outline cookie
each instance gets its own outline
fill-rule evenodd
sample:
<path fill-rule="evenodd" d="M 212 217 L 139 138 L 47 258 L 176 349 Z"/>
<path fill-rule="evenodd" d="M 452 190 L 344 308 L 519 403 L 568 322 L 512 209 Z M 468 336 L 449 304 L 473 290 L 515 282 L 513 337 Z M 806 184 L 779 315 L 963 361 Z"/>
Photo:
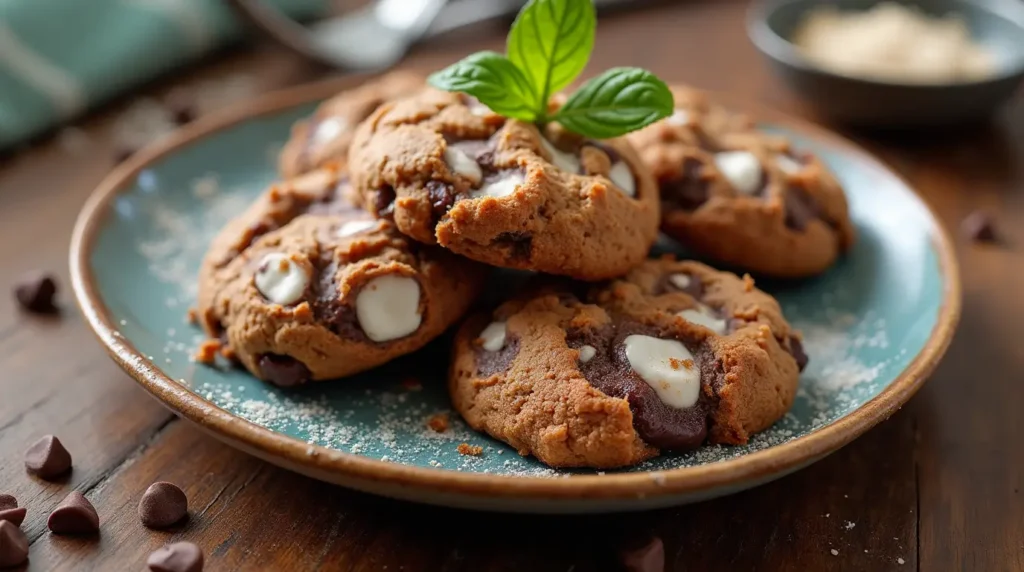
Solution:
<path fill-rule="evenodd" d="M 812 154 L 795 150 L 787 140 L 751 130 L 749 122 L 718 107 L 703 111 L 682 108 L 674 116 L 629 136 L 658 181 L 662 204 L 662 230 L 698 254 L 731 266 L 768 276 L 795 278 L 820 274 L 856 241 L 843 189 L 824 163 Z M 677 93 L 693 98 L 693 90 L 679 89 Z M 686 96 L 676 100 L 687 103 Z"/>
<path fill-rule="evenodd" d="M 400 231 L 420 242 L 439 245 L 451 251 L 489 265 L 563 275 L 585 280 L 596 280 L 619 276 L 643 260 L 656 237 L 659 217 L 658 191 L 653 178 L 626 140 L 587 140 L 550 125 L 542 131 L 535 125 L 501 117 L 467 96 L 426 88 L 416 94 L 383 105 L 359 126 L 349 156 L 354 188 L 366 209 L 395 223 Z"/>
<path fill-rule="evenodd" d="M 410 72 L 398 71 L 383 76 L 341 93 L 321 104 L 309 119 L 298 122 L 293 126 L 291 136 L 279 155 L 279 170 L 283 178 L 287 179 L 330 164 L 344 166 L 356 126 L 376 109 L 383 102 L 421 88 L 424 84 L 424 77 Z"/>
<path fill-rule="evenodd" d="M 390 221 L 376 220 L 344 201 L 347 178 L 339 171 L 325 168 L 270 188 L 243 214 L 228 224 L 213 242 L 203 262 L 199 278 L 197 319 L 209 336 L 222 342 L 224 353 L 238 361 L 259 378 L 282 387 L 352 375 L 418 349 L 462 317 L 481 290 L 487 269 L 440 249 L 423 245 L 400 235 Z"/>
<path fill-rule="evenodd" d="M 619 280 L 582 289 L 571 284 L 547 284 L 501 305 L 491 314 L 471 316 L 457 333 L 448 385 L 454 406 L 473 429 L 482 430 L 553 467 L 620 467 L 638 463 L 665 450 L 686 451 L 706 443 L 741 444 L 782 417 L 792 405 L 800 371 L 807 362 L 798 334 L 787 324 L 775 299 L 754 287 L 752 279 L 710 269 L 701 263 L 665 258 L 647 261 Z"/>

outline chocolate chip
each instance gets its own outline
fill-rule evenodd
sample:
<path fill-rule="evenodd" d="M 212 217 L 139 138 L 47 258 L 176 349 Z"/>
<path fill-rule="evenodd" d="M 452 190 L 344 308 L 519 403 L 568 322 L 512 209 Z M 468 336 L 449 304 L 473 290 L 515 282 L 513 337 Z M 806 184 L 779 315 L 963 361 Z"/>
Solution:
<path fill-rule="evenodd" d="M 164 528 L 172 525 L 180 521 L 187 516 L 187 498 L 184 492 L 174 484 L 166 482 L 158 482 L 151 485 L 144 494 L 138 506 L 138 514 L 143 524 L 150 528 Z"/>
<path fill-rule="evenodd" d="M 800 371 L 804 370 L 809 361 L 809 357 L 804 351 L 801 340 L 794 336 L 789 336 L 789 352 L 794 358 Z"/>
<path fill-rule="evenodd" d="M 812 197 L 802 189 L 795 187 L 790 187 L 785 194 L 784 202 L 785 214 L 785 224 L 787 227 L 797 231 L 804 231 L 808 223 L 818 217 L 818 209 Z"/>
<path fill-rule="evenodd" d="M 17 526 L 21 525 L 27 513 L 27 509 L 23 507 L 13 508 L 0 510 L 0 521 L 7 521 L 12 523 Z"/>
<path fill-rule="evenodd" d="M 695 210 L 706 202 L 709 197 L 709 182 L 702 177 L 703 163 L 698 159 L 688 156 L 683 163 L 683 171 L 680 178 L 661 183 L 661 191 L 663 200 L 671 205 L 690 211 Z"/>
<path fill-rule="evenodd" d="M 58 438 L 52 435 L 47 435 L 35 442 L 25 453 L 25 465 L 28 471 L 44 479 L 52 479 L 64 474 L 72 468 L 72 460 L 70 454 L 62 444 Z"/>
<path fill-rule="evenodd" d="M 199 572 L 203 571 L 204 559 L 202 551 L 196 544 L 189 542 L 178 542 L 163 547 L 150 554 L 147 560 L 147 565 L 152 572 Z"/>
<path fill-rule="evenodd" d="M 262 378 L 271 383 L 280 387 L 291 387 L 308 382 L 311 378 L 311 372 L 303 363 L 289 356 L 276 354 L 263 354 L 258 361 L 258 365 Z"/>
<path fill-rule="evenodd" d="M 447 183 L 432 180 L 426 183 L 426 188 L 435 220 L 440 220 L 452 207 L 456 200 L 456 195 L 453 186 Z"/>
<path fill-rule="evenodd" d="M 72 491 L 49 516 L 47 526 L 53 533 L 67 535 L 79 535 L 94 534 L 99 531 L 99 518 L 94 507 L 86 497 L 77 491 Z"/>
<path fill-rule="evenodd" d="M 394 211 L 394 203 L 396 198 L 396 194 L 393 187 L 389 186 L 385 186 L 377 190 L 375 200 L 375 210 L 379 218 L 385 218 L 389 219 L 393 217 Z"/>
<path fill-rule="evenodd" d="M 979 210 L 971 213 L 962 220 L 961 227 L 963 234 L 969 239 L 975 242 L 993 243 L 997 241 L 998 237 L 996 230 L 995 220 L 992 214 L 986 211 Z"/>
<path fill-rule="evenodd" d="M 498 246 L 507 249 L 509 258 L 519 260 L 529 260 L 532 253 L 532 236 L 529 232 L 519 231 L 503 232 L 496 236 L 493 242 Z"/>
<path fill-rule="evenodd" d="M 0 510 L 5 510 L 18 507 L 17 499 L 13 496 L 8 494 L 0 494 Z"/>
<path fill-rule="evenodd" d="M 0 568 L 14 567 L 23 563 L 27 560 L 29 551 L 29 545 L 27 537 L 22 530 L 12 523 L 5 521 L 0 521 Z"/>
<path fill-rule="evenodd" d="M 21 276 L 15 286 L 15 297 L 20 306 L 24 310 L 35 313 L 53 313 L 56 309 L 54 299 L 57 289 L 56 282 L 51 274 L 41 271 L 34 271 Z"/>
<path fill-rule="evenodd" d="M 647 543 L 641 547 L 628 549 L 624 550 L 621 554 L 621 562 L 624 568 L 629 572 L 663 572 L 665 569 L 665 554 L 663 541 L 658 537 L 654 537 Z"/>

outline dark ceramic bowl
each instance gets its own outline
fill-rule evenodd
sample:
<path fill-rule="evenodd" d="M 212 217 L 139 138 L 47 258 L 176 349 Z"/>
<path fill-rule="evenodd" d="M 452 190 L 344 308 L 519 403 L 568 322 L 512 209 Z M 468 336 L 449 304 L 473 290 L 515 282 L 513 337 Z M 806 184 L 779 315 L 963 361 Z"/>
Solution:
<path fill-rule="evenodd" d="M 767 58 L 775 70 L 791 88 L 831 119 L 846 123 L 875 127 L 927 127 L 969 122 L 989 116 L 1014 95 L 1024 78 L 1024 3 L 962 0 L 899 1 L 933 15 L 958 14 L 964 18 L 973 38 L 995 53 L 998 69 L 994 75 L 984 80 L 951 84 L 902 84 L 842 75 L 819 67 L 804 57 L 788 39 L 811 9 L 827 3 L 843 11 L 861 11 L 878 4 L 880 0 L 764 0 L 753 5 L 748 18 L 748 32 L 754 44 Z"/>

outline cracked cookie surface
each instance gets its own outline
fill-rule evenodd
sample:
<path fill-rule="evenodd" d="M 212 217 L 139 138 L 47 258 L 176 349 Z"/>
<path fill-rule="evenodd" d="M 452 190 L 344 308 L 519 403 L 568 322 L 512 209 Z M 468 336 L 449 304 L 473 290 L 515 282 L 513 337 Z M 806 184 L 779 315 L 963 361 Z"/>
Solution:
<path fill-rule="evenodd" d="M 448 384 L 453 404 L 470 425 L 553 467 L 617 467 L 635 464 L 667 450 L 689 450 L 706 443 L 741 444 L 782 417 L 793 403 L 800 371 L 807 363 L 798 334 L 789 327 L 775 299 L 754 287 L 752 279 L 718 271 L 696 262 L 665 258 L 645 262 L 617 281 L 591 286 L 561 282 L 535 287 L 498 307 L 492 314 L 473 316 L 459 329 Z"/>
<path fill-rule="evenodd" d="M 282 387 L 347 376 L 376 366 L 420 348 L 462 317 L 481 290 L 488 269 L 440 249 L 415 242 L 397 232 L 392 222 L 375 219 L 344 201 L 348 178 L 336 169 L 323 169 L 270 188 L 244 213 L 227 224 L 211 245 L 200 269 L 197 313 L 200 324 L 211 338 L 221 340 L 228 354 L 259 378 Z"/>
<path fill-rule="evenodd" d="M 357 125 L 368 116 L 381 104 L 391 99 L 422 88 L 425 80 L 419 74 L 403 71 L 397 71 L 369 81 L 357 87 L 344 91 L 320 104 L 310 118 L 298 122 L 293 126 L 291 136 L 283 148 L 279 157 L 279 171 L 283 178 L 287 179 L 330 164 L 344 166 Z"/>
<path fill-rule="evenodd" d="M 805 277 L 823 272 L 856 241 L 843 188 L 823 162 L 813 154 L 796 150 L 787 139 L 756 132 L 747 119 L 707 102 L 705 96 L 689 88 L 673 88 L 679 108 L 676 114 L 629 137 L 659 182 L 663 231 L 696 252 L 725 264 L 764 275 L 782 277 Z"/>
<path fill-rule="evenodd" d="M 349 155 L 354 189 L 365 209 L 394 223 L 400 231 L 421 242 L 435 244 L 472 259 L 495 266 L 552 273 L 589 281 L 619 276 L 642 261 L 656 238 L 659 215 L 658 191 L 651 175 L 625 140 L 587 140 L 550 126 L 543 133 L 534 125 L 499 116 L 469 97 L 427 88 L 413 95 L 381 105 L 358 129 Z"/>

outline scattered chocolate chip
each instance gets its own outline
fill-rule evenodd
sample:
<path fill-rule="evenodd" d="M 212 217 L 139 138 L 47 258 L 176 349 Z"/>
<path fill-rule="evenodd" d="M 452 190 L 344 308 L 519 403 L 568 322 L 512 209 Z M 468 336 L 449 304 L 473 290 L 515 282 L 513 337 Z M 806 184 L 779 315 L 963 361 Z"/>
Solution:
<path fill-rule="evenodd" d="M 27 560 L 29 545 L 28 540 L 23 531 L 17 526 L 7 521 L 0 521 L 0 568 L 14 567 L 23 563 Z"/>
<path fill-rule="evenodd" d="M 455 192 L 453 186 L 447 183 L 432 180 L 426 183 L 426 188 L 433 212 L 436 221 L 441 219 L 452 207 L 456 200 Z"/>
<path fill-rule="evenodd" d="M 793 336 L 789 336 L 789 351 L 794 358 L 800 371 L 804 370 L 809 361 L 809 357 L 804 351 L 801 340 Z"/>
<path fill-rule="evenodd" d="M 961 227 L 963 234 L 969 239 L 975 242 L 991 243 L 997 241 L 998 237 L 996 230 L 995 219 L 991 213 L 983 210 L 979 210 L 971 213 L 962 220 Z"/>
<path fill-rule="evenodd" d="M 643 546 L 638 548 L 625 550 L 621 553 L 621 562 L 624 568 L 629 572 L 663 572 L 665 569 L 665 554 L 663 540 L 659 537 L 655 537 Z"/>
<path fill-rule="evenodd" d="M 196 544 L 189 542 L 178 542 L 163 547 L 150 554 L 146 564 L 152 572 L 199 572 L 203 570 L 204 559 L 202 551 Z"/>
<path fill-rule="evenodd" d="M 187 516 L 187 498 L 184 492 L 174 484 L 166 482 L 158 482 L 151 485 L 144 494 L 138 506 L 138 514 L 143 524 L 150 528 L 164 528 L 172 525 L 180 521 Z"/>
<path fill-rule="evenodd" d="M 23 507 L 18 508 L 13 508 L 0 510 L 0 521 L 7 521 L 12 523 L 17 526 L 21 525 L 27 513 L 27 509 Z"/>
<path fill-rule="evenodd" d="M 77 491 L 72 491 L 49 516 L 47 526 L 53 533 L 67 535 L 79 535 L 94 534 L 99 531 L 99 517 L 94 507 L 86 497 Z"/>
<path fill-rule="evenodd" d="M 267 381 L 280 387 L 291 387 L 305 383 L 311 379 L 311 372 L 303 363 L 289 356 L 276 354 L 263 354 L 258 361 L 258 365 L 262 377 Z"/>
<path fill-rule="evenodd" d="M 375 210 L 378 217 L 390 219 L 394 213 L 394 203 L 396 198 L 396 194 L 392 186 L 385 186 L 377 191 L 375 199 Z"/>
<path fill-rule="evenodd" d="M 175 90 L 168 95 L 165 101 L 165 106 L 173 121 L 178 125 L 184 125 L 194 120 L 197 116 L 196 107 L 192 97 L 184 91 L 180 90 Z"/>
<path fill-rule="evenodd" d="M 33 271 L 20 277 L 15 286 L 15 296 L 22 309 L 35 313 L 53 313 L 56 309 L 54 298 L 57 290 L 56 281 L 50 274 L 42 271 Z"/>
<path fill-rule="evenodd" d="M 52 435 L 47 435 L 37 441 L 25 452 L 25 465 L 28 471 L 44 479 L 52 479 L 65 473 L 72 468 L 72 460 L 70 454 L 62 444 L 58 438 Z"/>
<path fill-rule="evenodd" d="M 0 510 L 5 510 L 18 507 L 17 499 L 13 496 L 8 494 L 0 494 Z"/>

